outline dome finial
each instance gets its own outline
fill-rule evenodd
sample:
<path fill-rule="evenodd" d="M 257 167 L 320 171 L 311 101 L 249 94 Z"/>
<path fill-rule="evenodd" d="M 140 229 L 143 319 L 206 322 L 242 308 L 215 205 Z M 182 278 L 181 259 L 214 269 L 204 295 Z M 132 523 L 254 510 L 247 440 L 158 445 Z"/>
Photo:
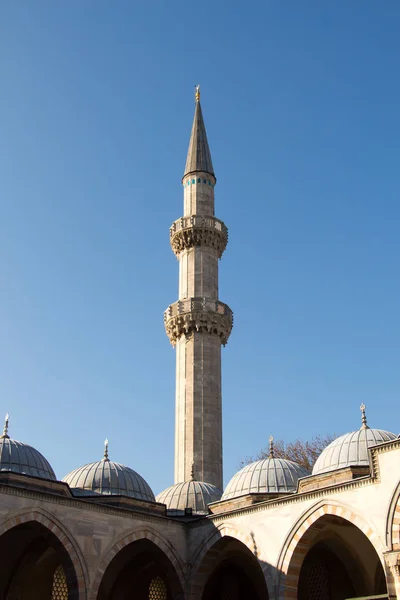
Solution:
<path fill-rule="evenodd" d="M 362 415 L 362 424 L 361 429 L 366 429 L 368 428 L 366 414 L 366 407 L 364 403 L 362 403 L 360 407 L 360 408 Z"/>
<path fill-rule="evenodd" d="M 269 438 L 269 458 L 274 458 L 274 437 L 271 435 Z"/>
<path fill-rule="evenodd" d="M 200 85 L 198 84 L 196 85 L 195 86 L 195 101 L 198 102 L 200 101 Z"/>
<path fill-rule="evenodd" d="M 106 438 L 104 442 L 104 460 L 109 460 L 108 455 L 108 450 L 109 440 Z"/>
<path fill-rule="evenodd" d="M 3 434 L 0 437 L 1 438 L 9 438 L 8 432 L 9 422 L 9 415 L 8 412 L 5 416 L 5 422 L 3 430 Z"/>
<path fill-rule="evenodd" d="M 194 467 L 194 462 L 192 462 L 191 471 L 191 480 L 193 481 L 195 480 Z"/>

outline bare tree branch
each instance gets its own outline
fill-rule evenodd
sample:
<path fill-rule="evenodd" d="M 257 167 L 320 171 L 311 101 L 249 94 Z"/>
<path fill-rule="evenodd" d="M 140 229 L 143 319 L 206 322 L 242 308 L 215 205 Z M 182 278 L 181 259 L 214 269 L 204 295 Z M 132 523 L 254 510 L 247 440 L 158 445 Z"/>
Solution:
<path fill-rule="evenodd" d="M 338 437 L 334 434 L 329 434 L 324 436 L 320 435 L 315 436 L 309 440 L 305 441 L 298 439 L 292 442 L 286 443 L 282 440 L 274 440 L 274 457 L 281 458 L 293 461 L 306 469 L 311 473 L 313 467 L 318 457 L 327 445 Z M 269 446 L 259 452 L 255 457 L 246 457 L 240 464 L 241 469 L 248 464 L 257 460 L 268 458 L 269 454 Z"/>

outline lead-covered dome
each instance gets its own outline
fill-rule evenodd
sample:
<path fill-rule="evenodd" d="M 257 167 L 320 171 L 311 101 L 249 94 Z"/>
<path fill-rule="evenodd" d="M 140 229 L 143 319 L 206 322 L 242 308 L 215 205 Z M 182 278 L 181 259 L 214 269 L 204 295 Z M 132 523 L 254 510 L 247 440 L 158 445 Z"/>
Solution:
<path fill-rule="evenodd" d="M 365 412 L 365 406 L 363 403 L 360 408 L 362 412 L 362 425 L 360 429 L 343 435 L 332 442 L 325 448 L 315 463 L 313 470 L 313 475 L 324 473 L 351 466 L 369 466 L 369 459 L 368 448 L 372 446 L 392 440 L 397 438 L 396 434 L 383 430 L 368 428 Z"/>
<path fill-rule="evenodd" d="M 0 437 L 0 471 L 8 471 L 36 477 L 49 480 L 56 480 L 56 476 L 51 466 L 44 456 L 37 450 L 31 446 L 10 438 L 8 434 L 8 428 L 9 416 L 7 413 L 3 433 Z"/>
<path fill-rule="evenodd" d="M 292 461 L 274 456 L 273 439 L 271 436 L 270 441 L 270 452 L 268 458 L 256 461 L 247 465 L 234 475 L 228 484 L 222 496 L 222 500 L 226 500 L 253 493 L 294 493 L 297 489 L 297 483 L 300 478 L 308 476 L 309 472 L 304 468 Z"/>
<path fill-rule="evenodd" d="M 106 440 L 104 456 L 102 460 L 96 462 L 90 463 L 76 469 L 64 477 L 62 481 L 66 482 L 73 491 L 75 495 L 85 496 L 90 495 L 119 495 L 126 496 L 142 500 L 154 502 L 155 498 L 153 493 L 150 487 L 143 477 L 129 467 L 109 460 L 108 455 L 108 440 Z"/>
<path fill-rule="evenodd" d="M 168 510 L 183 512 L 187 509 L 192 509 L 193 514 L 208 514 L 208 504 L 215 502 L 221 499 L 222 492 L 214 485 L 192 479 L 188 481 L 179 483 L 169 487 L 155 497 L 158 502 L 166 505 Z"/>

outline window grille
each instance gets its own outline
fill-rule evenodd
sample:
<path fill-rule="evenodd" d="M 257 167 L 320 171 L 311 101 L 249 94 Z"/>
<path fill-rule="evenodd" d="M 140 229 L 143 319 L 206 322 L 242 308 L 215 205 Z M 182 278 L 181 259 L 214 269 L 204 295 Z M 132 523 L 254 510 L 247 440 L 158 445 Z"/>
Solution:
<path fill-rule="evenodd" d="M 311 565 L 309 576 L 309 600 L 332 600 L 330 589 L 330 574 L 327 566 L 322 560 L 317 560 Z"/>
<path fill-rule="evenodd" d="M 164 581 L 161 577 L 157 576 L 150 582 L 149 589 L 149 600 L 167 600 L 167 590 L 166 585 Z"/>
<path fill-rule="evenodd" d="M 56 570 L 53 577 L 52 596 L 52 600 L 68 600 L 68 589 L 67 582 L 65 574 L 63 567 L 59 565 Z"/>

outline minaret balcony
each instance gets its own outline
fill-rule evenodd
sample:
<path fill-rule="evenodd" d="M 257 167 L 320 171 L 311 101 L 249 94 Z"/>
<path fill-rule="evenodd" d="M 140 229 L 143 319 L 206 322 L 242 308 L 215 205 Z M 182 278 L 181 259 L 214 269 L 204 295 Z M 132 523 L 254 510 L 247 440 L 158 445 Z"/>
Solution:
<path fill-rule="evenodd" d="M 191 215 L 182 217 L 174 222 L 170 228 L 170 241 L 172 249 L 176 256 L 179 257 L 180 253 L 195 246 L 208 246 L 216 249 L 220 259 L 226 247 L 228 239 L 228 230 L 225 224 L 220 220 L 212 216 L 196 215 Z"/>
<path fill-rule="evenodd" d="M 175 346 L 177 341 L 182 335 L 188 337 L 195 332 L 204 332 L 217 335 L 224 346 L 227 342 L 233 326 L 233 313 L 229 306 L 219 301 L 212 300 L 204 297 L 196 297 L 178 301 L 168 307 L 164 314 L 164 321 L 166 332 L 173 346 Z"/>

